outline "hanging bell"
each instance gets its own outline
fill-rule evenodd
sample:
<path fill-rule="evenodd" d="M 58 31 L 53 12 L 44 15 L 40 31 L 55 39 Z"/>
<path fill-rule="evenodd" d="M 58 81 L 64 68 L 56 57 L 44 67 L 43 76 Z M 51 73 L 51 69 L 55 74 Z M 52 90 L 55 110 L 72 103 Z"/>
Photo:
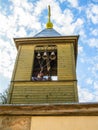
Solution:
<path fill-rule="evenodd" d="M 44 60 L 48 59 L 48 57 L 47 52 L 44 52 L 42 57 Z"/>
<path fill-rule="evenodd" d="M 38 53 L 36 57 L 37 59 L 41 59 L 41 55 L 38 51 Z"/>
<path fill-rule="evenodd" d="M 54 52 L 55 51 L 51 52 L 50 58 L 51 60 L 55 60 L 56 58 L 56 56 Z"/>

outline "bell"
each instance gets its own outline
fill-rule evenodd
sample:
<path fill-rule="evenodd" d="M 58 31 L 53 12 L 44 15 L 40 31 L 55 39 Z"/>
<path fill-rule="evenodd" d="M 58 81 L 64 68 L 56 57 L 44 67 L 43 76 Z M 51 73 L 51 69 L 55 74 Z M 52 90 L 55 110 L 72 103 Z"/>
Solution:
<path fill-rule="evenodd" d="M 56 58 L 56 56 L 54 52 L 55 51 L 51 52 L 50 58 L 51 60 L 55 60 Z"/>
<path fill-rule="evenodd" d="M 41 59 L 41 55 L 38 51 L 38 53 L 36 57 L 37 59 Z"/>
<path fill-rule="evenodd" d="M 44 52 L 43 56 L 42 57 L 45 61 L 48 57 L 47 52 Z"/>

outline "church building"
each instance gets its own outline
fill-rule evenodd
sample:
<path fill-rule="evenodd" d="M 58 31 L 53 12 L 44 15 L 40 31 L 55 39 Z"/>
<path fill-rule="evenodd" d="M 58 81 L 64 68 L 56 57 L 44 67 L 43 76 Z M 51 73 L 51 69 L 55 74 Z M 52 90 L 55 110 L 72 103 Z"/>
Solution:
<path fill-rule="evenodd" d="M 79 103 L 78 94 L 77 81 L 76 70 L 78 50 L 78 43 L 79 35 L 63 36 L 53 28 L 53 25 L 51 21 L 51 16 L 50 5 L 48 8 L 48 21 L 46 25 L 46 28 L 32 37 L 14 38 L 14 40 L 17 50 L 17 55 L 10 86 L 8 98 L 8 104 L 2 105 L 0 107 L 0 130 L 98 130 L 98 103 Z"/>

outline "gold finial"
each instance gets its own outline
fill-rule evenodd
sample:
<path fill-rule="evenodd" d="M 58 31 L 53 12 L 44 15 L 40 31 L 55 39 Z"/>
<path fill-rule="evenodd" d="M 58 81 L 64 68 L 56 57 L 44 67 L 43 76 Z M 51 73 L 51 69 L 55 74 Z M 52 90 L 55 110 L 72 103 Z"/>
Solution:
<path fill-rule="evenodd" d="M 46 25 L 46 28 L 50 29 L 53 28 L 53 25 L 50 19 L 51 15 L 50 5 L 48 5 L 48 21 Z"/>

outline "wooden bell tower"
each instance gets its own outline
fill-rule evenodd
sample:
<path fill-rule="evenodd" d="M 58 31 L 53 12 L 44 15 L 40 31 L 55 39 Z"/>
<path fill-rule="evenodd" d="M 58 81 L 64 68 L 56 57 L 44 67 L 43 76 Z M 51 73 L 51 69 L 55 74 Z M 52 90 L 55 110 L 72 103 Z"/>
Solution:
<path fill-rule="evenodd" d="M 77 81 L 76 72 L 77 52 L 77 45 L 79 36 L 61 36 L 58 32 L 53 29 L 53 25 L 50 20 L 50 6 L 49 8 L 48 21 L 46 25 L 46 29 L 42 30 L 41 32 L 37 34 L 33 37 L 18 38 L 14 38 L 14 39 L 18 52 L 12 77 L 10 88 L 8 103 L 13 104 L 32 104 L 63 103 L 71 103 L 78 102 Z M 41 76 L 38 76 L 39 72 Z"/>

